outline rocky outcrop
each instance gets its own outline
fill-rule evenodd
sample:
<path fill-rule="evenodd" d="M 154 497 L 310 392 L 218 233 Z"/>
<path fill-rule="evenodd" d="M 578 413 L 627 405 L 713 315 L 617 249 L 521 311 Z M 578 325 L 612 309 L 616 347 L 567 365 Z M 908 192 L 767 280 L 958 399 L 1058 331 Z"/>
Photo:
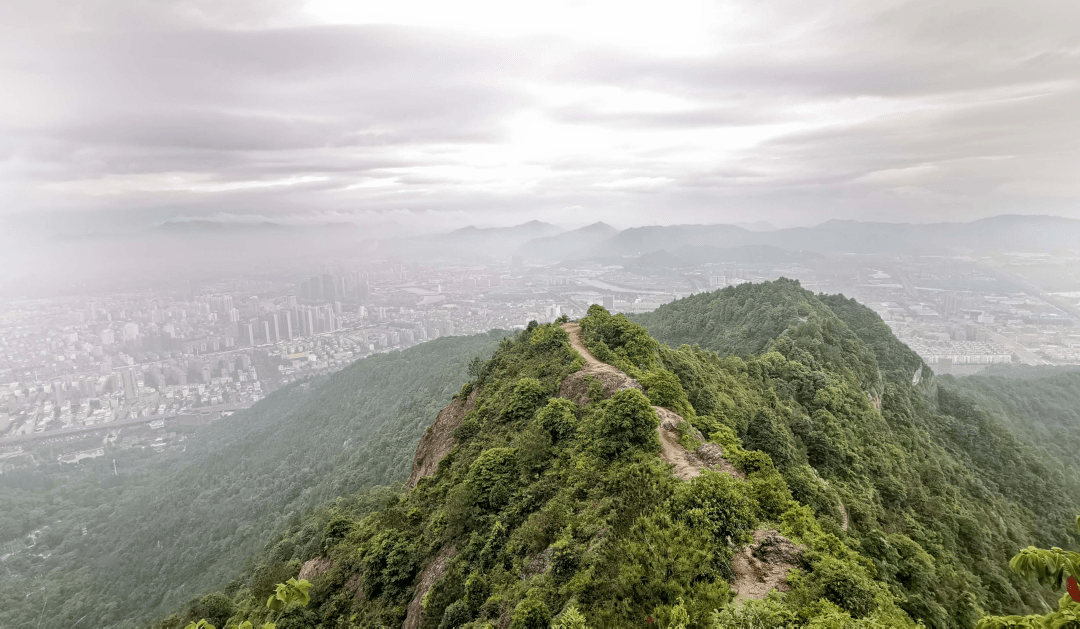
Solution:
<path fill-rule="evenodd" d="M 558 397 L 570 399 L 583 406 L 590 401 L 588 394 L 592 382 L 598 382 L 601 386 L 603 399 L 609 398 L 618 391 L 629 388 L 642 388 L 636 381 L 618 370 L 588 370 L 584 369 L 570 375 L 564 379 L 560 386 Z"/>
<path fill-rule="evenodd" d="M 436 555 L 418 576 L 414 595 L 408 606 L 406 618 L 401 629 L 419 629 L 423 620 L 423 599 L 430 590 L 433 584 L 441 578 L 445 572 L 449 562 L 456 553 L 456 549 L 451 545 L 447 544 Z"/>
<path fill-rule="evenodd" d="M 796 545 L 774 529 L 761 529 L 754 532 L 754 542 L 737 553 L 731 561 L 736 577 L 731 586 L 736 593 L 736 601 L 748 599 L 762 600 L 773 589 L 784 592 L 790 589 L 787 582 L 787 574 L 792 569 L 798 567 L 804 549 Z"/>
<path fill-rule="evenodd" d="M 414 488 L 420 479 L 434 474 L 438 467 L 439 462 L 454 446 L 453 430 L 460 426 L 466 413 L 474 408 L 479 389 L 474 388 L 467 399 L 456 399 L 441 411 L 433 423 L 427 430 L 418 444 L 410 477 L 407 483 L 408 490 Z"/>
<path fill-rule="evenodd" d="M 329 571 L 334 565 L 331 559 L 322 557 L 311 559 L 304 563 L 296 579 L 305 579 L 310 580 Z"/>
<path fill-rule="evenodd" d="M 686 428 L 699 441 L 705 441 L 700 432 L 679 415 L 668 409 L 660 407 L 653 407 L 661 420 L 658 428 L 661 444 L 661 456 L 665 462 L 673 465 L 673 474 L 681 480 L 689 480 L 700 475 L 704 469 L 723 472 L 740 479 L 746 479 L 745 475 L 734 467 L 724 456 L 723 448 L 717 444 L 709 442 L 704 443 L 692 452 L 686 449 L 679 441 L 679 433 L 680 425 L 686 422 Z"/>

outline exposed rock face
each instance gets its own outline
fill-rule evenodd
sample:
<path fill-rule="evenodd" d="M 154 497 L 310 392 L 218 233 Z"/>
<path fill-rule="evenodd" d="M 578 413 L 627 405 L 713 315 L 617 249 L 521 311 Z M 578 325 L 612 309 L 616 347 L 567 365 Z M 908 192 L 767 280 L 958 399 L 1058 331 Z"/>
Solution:
<path fill-rule="evenodd" d="M 313 558 L 304 563 L 296 579 L 306 579 L 310 580 L 327 572 L 333 567 L 333 563 L 331 559 L 327 558 Z"/>
<path fill-rule="evenodd" d="M 583 369 L 570 375 L 564 379 L 560 386 L 558 397 L 570 399 L 576 402 L 579 406 L 583 406 L 589 401 L 588 394 L 591 380 L 599 382 L 602 388 L 602 397 L 606 400 L 622 389 L 634 388 L 641 389 L 642 387 L 633 379 L 621 372 L 613 368 L 609 370 L 593 370 Z"/>
<path fill-rule="evenodd" d="M 453 401 L 439 413 L 434 422 L 427 430 L 418 444 L 410 477 L 407 484 L 408 489 L 414 488 L 421 478 L 433 475 L 437 469 L 439 462 L 454 446 L 453 432 L 461 423 L 466 413 L 474 408 L 479 389 L 474 388 L 466 400 L 457 399 Z"/>
<path fill-rule="evenodd" d="M 777 530 L 762 529 L 754 532 L 754 543 L 739 551 L 734 557 L 732 563 L 736 578 L 732 586 L 736 593 L 736 601 L 748 599 L 762 600 L 773 588 L 783 593 L 788 590 L 787 577 L 789 570 L 798 567 L 804 550 L 781 535 Z"/>
<path fill-rule="evenodd" d="M 709 469 L 726 473 L 735 478 L 743 480 L 747 478 L 745 474 L 734 467 L 732 463 L 725 458 L 723 448 L 717 444 L 711 442 L 707 442 L 695 450 L 695 454 Z"/>
<path fill-rule="evenodd" d="M 442 577 L 446 570 L 448 563 L 456 553 L 456 549 L 448 544 L 442 548 L 418 576 L 414 596 L 408 606 L 406 618 L 401 629 L 417 629 L 421 626 L 423 609 L 423 598 L 428 592 L 434 583 Z"/>

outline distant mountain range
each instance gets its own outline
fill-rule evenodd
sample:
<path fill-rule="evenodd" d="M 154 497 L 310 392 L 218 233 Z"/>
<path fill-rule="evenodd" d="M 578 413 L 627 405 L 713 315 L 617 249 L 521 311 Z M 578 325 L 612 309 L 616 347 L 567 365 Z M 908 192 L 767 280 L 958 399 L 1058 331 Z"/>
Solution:
<path fill-rule="evenodd" d="M 518 252 L 527 257 L 559 260 L 591 256 L 609 240 L 618 234 L 619 230 L 602 222 L 597 222 L 582 228 L 543 238 L 527 241 Z"/>
<path fill-rule="evenodd" d="M 732 224 L 651 226 L 636 227 L 618 231 L 603 222 L 524 243 L 516 252 L 529 258 L 552 261 L 599 257 L 636 257 L 664 250 L 689 263 L 702 257 L 713 258 L 719 250 L 739 251 L 740 257 L 763 255 L 769 259 L 794 259 L 789 253 L 826 254 L 844 253 L 951 254 L 1010 251 L 1025 252 L 1057 252 L 1080 247 L 1080 220 L 1049 216 L 1004 215 L 965 223 L 943 223 L 921 224 L 866 222 L 833 220 L 811 227 L 754 231 Z"/>
<path fill-rule="evenodd" d="M 301 233 L 313 236 L 334 233 L 343 242 L 354 242 L 357 229 L 372 238 L 369 254 L 406 260 L 480 262 L 520 255 L 534 261 L 555 262 L 597 258 L 636 258 L 663 251 L 672 255 L 666 266 L 714 261 L 758 261 L 793 262 L 817 255 L 851 253 L 862 254 L 953 255 L 1007 252 L 1053 253 L 1080 248 L 1080 220 L 1040 215 L 1004 215 L 968 222 L 947 222 L 922 224 L 833 220 L 811 227 L 777 229 L 767 223 L 655 225 L 618 229 L 601 221 L 571 231 L 537 220 L 510 227 L 480 228 L 472 225 L 443 234 L 382 239 L 352 224 L 331 224 L 307 227 L 288 226 L 270 222 L 237 224 L 208 221 L 167 222 L 154 230 L 159 233 L 176 235 L 271 236 L 294 237 Z M 646 258 L 641 261 L 647 265 L 657 263 Z"/>

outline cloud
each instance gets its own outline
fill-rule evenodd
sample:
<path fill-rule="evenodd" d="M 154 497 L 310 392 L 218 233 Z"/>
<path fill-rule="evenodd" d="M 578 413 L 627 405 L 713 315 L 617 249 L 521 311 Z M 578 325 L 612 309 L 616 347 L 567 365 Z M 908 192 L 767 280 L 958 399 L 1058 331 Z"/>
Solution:
<path fill-rule="evenodd" d="M 816 223 L 832 217 L 907 220 L 972 218 L 1002 211 L 1059 212 L 1080 217 L 1076 110 L 1080 105 L 1080 5 L 1062 0 L 1024 3 L 960 1 L 936 6 L 894 0 L 886 2 L 674 3 L 661 13 L 602 2 L 558 2 L 518 15 L 495 4 L 407 2 L 379 7 L 330 2 L 166 0 L 15 1 L 0 7 L 0 213 L 47 230 L 48 225 L 149 226 L 172 217 L 346 215 L 362 223 L 403 211 L 409 226 L 462 223 L 509 224 L 535 218 L 573 222 L 583 214 L 623 225 L 646 222 L 770 220 L 777 224 Z"/>

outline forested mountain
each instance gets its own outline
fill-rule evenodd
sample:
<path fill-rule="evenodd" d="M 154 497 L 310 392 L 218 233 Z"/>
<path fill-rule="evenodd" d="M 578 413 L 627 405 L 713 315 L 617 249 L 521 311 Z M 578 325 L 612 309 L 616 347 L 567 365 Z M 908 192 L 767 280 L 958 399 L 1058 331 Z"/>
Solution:
<path fill-rule="evenodd" d="M 943 377 L 944 381 L 972 396 L 971 403 L 1002 420 L 1014 434 L 1030 443 L 1044 447 L 1066 465 L 1080 473 L 1080 398 L 1080 371 L 1073 367 L 1042 367 L 1008 366 L 961 378 Z"/>
<path fill-rule="evenodd" d="M 295 627 L 746 627 L 911 627 L 973 627 L 982 615 L 1056 609 L 1059 594 L 1009 572 L 1009 560 L 1023 545 L 1076 546 L 1075 511 L 1080 495 L 1075 471 L 1011 434 L 1007 421 L 951 379 L 937 379 L 873 312 L 841 296 L 815 296 L 790 280 L 736 287 L 677 301 L 634 321 L 594 306 L 579 324 L 533 326 L 502 343 L 492 359 L 472 369 L 473 378 L 443 411 L 417 451 L 416 486 L 379 507 L 370 493 L 345 499 L 292 526 L 263 556 L 282 568 L 275 576 L 310 579 L 311 603 L 267 611 L 268 580 L 257 570 L 162 624 L 172 628 L 211 610 L 217 624 L 274 621 L 279 629 Z"/>
<path fill-rule="evenodd" d="M 490 356 L 503 333 L 481 335 L 440 339 L 405 350 L 363 359 L 334 374 L 288 385 L 250 408 L 201 429 L 187 440 L 184 452 L 110 451 L 109 456 L 61 469 L 55 464 L 0 477 L 0 555 L 18 550 L 0 564 L 0 627 L 137 627 L 183 605 L 193 595 L 221 586 L 238 572 L 258 568 L 270 580 L 282 566 L 251 564 L 252 556 L 277 533 L 311 509 L 372 486 L 405 482 L 416 443 L 445 399 L 461 387 L 473 358 Z M 37 544 L 28 550 L 26 534 L 37 530 Z M 114 477 L 112 459 L 120 473 Z"/>

